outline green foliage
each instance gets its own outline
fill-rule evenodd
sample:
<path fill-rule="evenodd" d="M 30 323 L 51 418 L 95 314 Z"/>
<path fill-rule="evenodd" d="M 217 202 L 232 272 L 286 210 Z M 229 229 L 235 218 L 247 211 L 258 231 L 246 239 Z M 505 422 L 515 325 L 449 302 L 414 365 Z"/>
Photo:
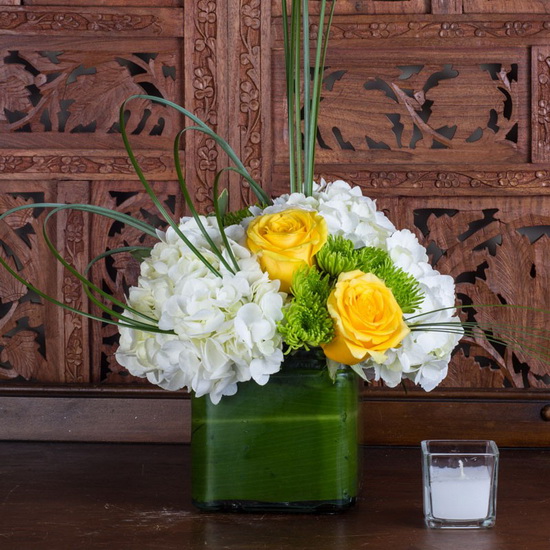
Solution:
<path fill-rule="evenodd" d="M 356 254 L 353 243 L 351 241 L 340 236 L 329 235 L 326 243 L 319 251 L 316 255 L 316 260 L 318 265 L 321 270 L 328 274 L 333 278 L 337 278 L 340 273 L 344 272 L 351 271 L 357 268 L 357 261 Z"/>
<path fill-rule="evenodd" d="M 242 220 L 252 215 L 248 207 L 239 210 L 234 212 L 227 212 L 223 217 L 223 226 L 226 227 L 233 225 L 240 224 Z"/>
<path fill-rule="evenodd" d="M 289 350 L 304 349 L 308 350 L 331 341 L 334 335 L 333 322 L 325 306 L 316 303 L 311 306 L 299 301 L 294 300 L 284 312 L 284 318 L 278 327 Z"/>
<path fill-rule="evenodd" d="M 359 270 L 365 273 L 372 273 L 383 281 L 392 291 L 396 300 L 404 313 L 413 313 L 423 300 L 423 294 L 415 278 L 394 265 L 388 253 L 381 248 L 373 247 L 365 247 L 355 250 L 353 242 L 340 236 L 330 235 L 322 249 L 317 253 L 316 258 L 319 269 L 324 272 L 334 281 L 341 273 L 355 270 Z"/>
<path fill-rule="evenodd" d="M 141 248 L 136 248 L 131 251 L 130 252 L 130 256 L 131 254 L 132 258 L 140 262 L 141 263 L 142 262 L 149 257 L 152 249 L 151 247 L 143 247 Z"/>
<path fill-rule="evenodd" d="M 420 289 L 418 281 L 411 275 L 406 273 L 402 269 L 395 266 L 389 257 L 374 269 L 373 273 L 385 282 L 386 286 L 390 288 L 397 302 L 405 314 L 413 313 L 423 300 L 424 296 Z"/>
<path fill-rule="evenodd" d="M 290 0 L 291 11 L 289 15 L 286 1 L 282 3 L 283 39 L 285 58 L 288 117 L 288 137 L 290 166 L 290 192 L 301 192 L 310 197 L 313 191 L 313 177 L 315 162 L 315 150 L 322 83 L 328 44 L 329 32 L 333 17 L 336 0 L 332 1 L 331 5 L 327 9 L 327 0 L 317 1 L 319 15 L 316 19 L 317 33 L 315 48 L 310 42 L 310 25 L 309 0 Z M 311 52 L 315 54 L 314 58 L 310 59 Z"/>
<path fill-rule="evenodd" d="M 388 253 L 383 249 L 375 247 L 365 247 L 355 251 L 356 257 L 357 259 L 356 268 L 366 273 L 376 273 L 384 263 L 389 262 L 391 265 L 391 260 Z"/>
<path fill-rule="evenodd" d="M 310 301 L 315 302 L 319 301 L 325 304 L 331 291 L 331 286 L 328 275 L 324 275 L 315 267 L 309 267 L 306 266 L 296 271 L 293 276 L 293 281 L 291 290 L 296 300 L 306 302 Z"/>
<path fill-rule="evenodd" d="M 321 273 L 314 267 L 304 267 L 296 272 L 293 278 L 292 291 L 294 295 L 294 299 L 284 311 L 284 318 L 278 327 L 290 351 L 302 348 L 309 349 L 329 342 L 334 336 L 333 322 L 326 305 L 331 289 L 329 276 Z"/>

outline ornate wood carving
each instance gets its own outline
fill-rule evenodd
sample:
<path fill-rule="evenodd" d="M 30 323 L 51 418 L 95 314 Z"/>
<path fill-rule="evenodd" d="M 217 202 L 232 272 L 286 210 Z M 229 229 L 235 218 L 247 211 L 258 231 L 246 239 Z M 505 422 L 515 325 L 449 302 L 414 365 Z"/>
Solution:
<path fill-rule="evenodd" d="M 445 17 L 440 15 L 416 17 L 412 20 L 388 15 L 383 17 L 359 16 L 352 18 L 338 18 L 332 23 L 331 42 L 343 40 L 366 40 L 376 42 L 383 42 L 396 39 L 418 39 L 437 42 L 459 42 L 467 47 L 472 45 L 468 40 L 474 39 L 482 42 L 500 39 L 516 44 L 527 39 L 547 39 L 550 35 L 550 22 L 546 18 L 521 14 L 514 17 L 500 15 L 490 17 L 473 15 Z M 282 26 L 279 20 L 275 26 L 277 43 L 282 43 Z M 396 44 L 385 44 L 390 48 Z M 312 34 L 316 28 L 312 25 Z"/>
<path fill-rule="evenodd" d="M 457 283 L 458 296 L 462 303 L 493 304 L 533 304 L 544 309 L 549 309 L 547 255 L 550 224 L 548 198 L 544 197 L 503 199 L 479 198 L 474 201 L 450 202 L 443 198 L 410 199 L 403 205 L 400 225 L 414 229 L 428 248 L 432 261 L 437 269 L 454 277 Z M 524 347 L 514 350 L 489 342 L 485 339 L 466 339 L 455 357 L 453 374 L 447 384 L 463 380 L 462 368 L 471 372 L 478 363 L 478 383 L 482 388 L 497 384 L 501 387 L 530 387 L 547 388 L 550 384 L 550 368 L 547 363 L 525 353 Z M 488 322 L 500 327 L 503 332 L 514 326 L 517 337 L 528 330 L 530 345 L 546 347 L 544 340 L 536 339 L 537 329 L 546 325 L 543 314 L 528 310 L 480 308 L 466 313 L 481 323 Z"/>
<path fill-rule="evenodd" d="M 125 152 L 113 152 L 109 155 L 103 155 L 91 154 L 87 155 L 75 154 L 70 151 L 63 151 L 56 154 L 31 153 L 14 150 L 2 150 L 0 156 L 0 179 L 13 179 L 18 176 L 28 177 L 35 176 L 50 178 L 65 177 L 90 179 L 95 178 L 103 179 L 107 176 L 112 179 L 126 179 L 135 175 L 134 169 Z M 137 159 L 145 172 L 149 177 L 157 179 L 174 179 L 174 173 L 173 160 L 169 152 L 143 151 L 137 155 Z"/>
<path fill-rule="evenodd" d="M 186 106 L 214 130 L 223 135 L 227 126 L 222 118 L 225 114 L 224 103 L 225 93 L 219 82 L 220 75 L 218 71 L 224 66 L 221 42 L 223 34 L 219 29 L 221 15 L 223 23 L 225 15 L 217 0 L 200 0 L 186 11 L 185 20 L 186 49 L 189 53 L 187 57 L 191 68 L 186 75 Z M 195 199 L 201 211 L 208 211 L 213 203 L 209 191 L 218 166 L 219 151 L 213 139 L 203 134 L 188 133 L 186 137 L 186 165 L 189 172 L 193 174 Z"/>
<path fill-rule="evenodd" d="M 115 209 L 147 222 L 162 229 L 166 225 L 152 204 L 150 199 L 139 183 L 118 182 L 114 187 L 110 181 L 95 182 L 92 191 L 91 202 Z M 92 378 L 93 382 L 125 383 L 141 380 L 130 376 L 116 361 L 114 357 L 118 340 L 118 332 L 115 326 L 106 324 L 92 323 Z M 139 262 L 127 254 L 118 254 L 103 262 L 96 264 L 93 274 L 94 283 L 122 300 L 129 287 L 136 283 L 139 272 Z M 92 244 L 89 256 L 94 257 L 109 249 L 132 245 L 147 245 L 154 241 L 133 228 L 124 226 L 119 222 L 98 216 L 92 222 L 91 237 L 87 237 Z M 173 182 L 165 182 L 161 185 L 154 185 L 157 195 L 176 220 L 181 216 L 182 203 L 178 185 Z"/>
<path fill-rule="evenodd" d="M 89 321 L 80 315 L 67 310 L 63 310 L 60 331 L 64 338 L 54 338 L 52 334 L 47 335 L 53 345 L 60 345 L 64 360 L 64 382 L 69 383 L 85 383 L 90 381 L 90 359 L 88 351 L 89 347 Z M 90 238 L 90 233 L 89 217 L 81 211 L 70 211 L 64 210 L 57 218 L 57 232 L 63 245 L 60 251 L 67 262 L 83 273 L 89 260 Z M 58 263 L 57 274 L 57 280 L 61 282 L 63 301 L 67 306 L 88 312 L 88 299 L 78 279 L 66 271 Z M 63 202 L 70 202 L 89 203 L 89 186 L 83 182 L 63 182 L 58 187 L 58 201 Z"/>
<path fill-rule="evenodd" d="M 533 162 L 546 162 L 550 161 L 550 47 L 533 47 L 531 52 L 532 58 L 532 95 L 531 102 L 532 124 L 532 158 Z"/>
<path fill-rule="evenodd" d="M 533 192 L 540 192 L 541 188 L 550 188 L 550 170 L 506 170 L 487 172 L 489 171 L 457 171 L 437 170 L 429 171 L 380 169 L 382 170 L 346 171 L 325 171 L 318 177 L 323 177 L 327 181 L 333 181 L 337 179 L 343 179 L 365 188 L 367 195 L 370 190 L 379 189 L 438 190 L 442 193 L 463 189 L 469 192 L 474 192 L 486 189 L 505 190 L 523 189 Z"/>
<path fill-rule="evenodd" d="M 269 74 L 270 59 L 269 4 L 258 0 L 234 0 L 229 6 L 229 13 L 239 13 L 240 17 L 232 19 L 230 26 L 228 43 L 234 46 L 228 60 L 229 65 L 228 76 L 228 87 L 231 91 L 229 98 L 229 113 L 231 120 L 228 130 L 229 141 L 239 152 L 244 165 L 255 180 L 266 184 L 266 157 L 268 157 L 266 143 L 269 106 L 268 94 L 261 88 L 261 84 Z M 235 174 L 230 174 L 230 201 L 233 208 L 240 208 L 243 203 L 249 203 L 255 199 L 249 188 L 248 184 Z"/>
<path fill-rule="evenodd" d="M 3 7 L 0 11 L 0 33 L 39 34 L 55 35 L 82 34 L 121 36 L 181 36 L 182 28 L 182 10 L 164 8 L 153 11 L 136 8 L 127 8 L 123 10 L 105 7 L 97 8 L 81 7 L 77 10 L 71 10 L 67 8 L 50 6 L 46 8 L 30 7 Z"/>
<path fill-rule="evenodd" d="M 60 312 L 50 310 L 42 304 L 38 296 L 16 280 L 2 268 L 0 272 L 0 380 L 37 380 L 41 381 L 56 380 L 63 380 L 62 369 L 56 362 L 59 356 L 56 344 L 45 340 L 49 329 L 56 328 Z M 40 289 L 55 292 L 55 268 L 52 258 L 39 238 L 44 214 L 37 211 L 23 210 L 11 217 L 8 223 L 0 222 L 0 253 L 12 268 Z M 24 184 L 4 186 L 4 192 L 0 197 L 0 211 L 17 206 L 53 199 L 53 189 L 30 182 Z"/>
<path fill-rule="evenodd" d="M 93 51 L 71 44 L 67 50 L 39 50 L 22 46 L 0 48 L 0 83 L 9 93 L 4 94 L 0 102 L 0 131 L 8 133 L 34 133 L 87 134 L 91 133 L 114 134 L 119 132 L 119 107 L 125 99 L 134 94 L 152 93 L 177 102 L 176 83 L 178 59 L 176 52 L 155 50 L 132 54 L 114 47 L 109 51 Z M 128 132 L 137 135 L 157 136 L 170 135 L 174 117 L 167 117 L 165 108 L 147 101 L 139 100 L 130 104 L 127 125 Z"/>
<path fill-rule="evenodd" d="M 521 99 L 527 91 L 527 65 L 524 54 L 515 50 L 460 53 L 444 50 L 422 53 L 422 63 L 418 63 L 418 53 L 379 52 L 375 60 L 366 59 L 354 50 L 335 48 L 327 60 L 319 124 L 317 160 L 322 163 L 350 163 L 365 162 L 446 164 L 458 160 L 481 165 L 496 157 L 501 162 L 525 162 L 527 153 L 528 123 L 525 104 Z M 278 66 L 275 102 L 275 125 L 277 136 L 284 136 L 284 110 L 284 75 Z M 285 147 L 281 146 L 276 151 L 277 162 L 283 162 L 286 157 Z"/>

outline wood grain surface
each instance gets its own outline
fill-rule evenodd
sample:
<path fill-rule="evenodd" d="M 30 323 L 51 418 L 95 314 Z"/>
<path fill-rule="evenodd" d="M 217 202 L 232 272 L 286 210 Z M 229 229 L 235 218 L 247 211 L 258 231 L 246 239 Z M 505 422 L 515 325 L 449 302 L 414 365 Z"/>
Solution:
<path fill-rule="evenodd" d="M 386 550 L 393 548 L 400 550 L 546 550 L 550 544 L 550 530 L 546 504 L 549 487 L 547 472 L 550 451 L 501 449 L 496 526 L 489 530 L 428 530 L 423 523 L 420 449 L 416 448 L 365 448 L 362 465 L 362 486 L 356 507 L 342 514 L 326 516 L 231 514 L 198 513 L 191 505 L 189 486 L 189 450 L 188 446 L 27 443 L 0 443 L 1 506 L 0 539 L 4 550 L 32 549 L 37 550 L 65 549 L 124 550 L 197 550 L 206 548 L 244 550 Z"/>
<path fill-rule="evenodd" d="M 496 300 L 550 307 L 548 292 L 550 217 L 550 27 L 548 2 L 541 0 L 338 0 L 323 88 L 316 175 L 330 179 L 345 179 L 373 197 L 399 228 L 409 228 L 427 246 L 435 268 L 457 279 L 462 300 Z M 132 2 L 97 0 L 0 0 L 0 210 L 43 201 L 92 202 L 114 207 L 155 224 L 163 223 L 145 198 L 122 146 L 117 119 L 120 102 L 132 93 L 151 93 L 183 104 L 228 139 L 249 171 L 272 195 L 288 191 L 280 0 L 235 0 Z M 44 424 L 28 422 L 29 399 L 43 397 L 43 388 L 106 386 L 126 400 L 125 385 L 146 393 L 151 389 L 131 376 L 114 360 L 117 331 L 44 304 L 4 272 L 0 272 L 0 386 L 11 392 L 9 437 L 45 437 L 47 422 L 80 409 L 75 397 L 55 403 L 35 402 Z M 493 347 L 479 340 L 464 342 L 453 358 L 444 387 L 465 391 L 468 415 L 452 414 L 459 433 L 474 433 L 491 426 L 513 445 L 546 443 L 546 433 L 532 418 L 550 395 L 550 366 L 519 351 Z M 0 253 L 21 273 L 68 305 L 89 309 L 88 300 L 72 278 L 55 266 L 40 235 L 44 214 L 31 208 L 0 227 Z M 171 151 L 173 137 L 184 121 L 149 101 L 135 101 L 126 114 L 137 158 L 175 219 L 185 212 L 177 191 Z M 59 216 L 51 229 L 55 245 L 76 268 L 84 269 L 92 257 L 110 248 L 137 242 L 138 235 L 117 225 L 75 214 Z M 226 157 L 206 135 L 187 133 L 182 154 L 193 197 L 203 213 L 213 208 L 210 191 L 216 171 L 227 165 Z M 121 295 L 136 279 L 139 267 L 130 257 L 121 257 L 96 269 L 96 282 Z M 406 406 L 401 395 L 395 408 L 408 423 L 393 443 L 407 441 L 407 433 L 416 435 L 415 416 L 449 419 L 444 398 Z M 386 418 L 374 440 L 388 442 L 401 417 L 389 413 L 390 401 L 378 401 L 372 410 Z M 232 173 L 227 181 L 234 209 L 251 198 L 250 190 Z M 536 407 L 531 400 L 503 408 L 500 393 L 540 391 Z M 547 325 L 543 315 L 506 315 L 504 321 L 537 330 Z M 105 413 L 97 412 L 111 441 L 125 432 Z M 152 424 L 133 425 L 133 438 L 147 440 Z M 97 440 L 101 432 L 81 425 L 79 434 Z M 172 434 L 161 431 L 167 441 L 182 440 L 178 427 Z M 53 431 L 52 437 L 67 437 L 63 421 Z M 490 392 L 482 403 L 474 398 L 479 389 Z M 314 38 L 318 30 L 313 21 L 309 31 Z M 311 2 L 314 15 L 320 2 Z"/>

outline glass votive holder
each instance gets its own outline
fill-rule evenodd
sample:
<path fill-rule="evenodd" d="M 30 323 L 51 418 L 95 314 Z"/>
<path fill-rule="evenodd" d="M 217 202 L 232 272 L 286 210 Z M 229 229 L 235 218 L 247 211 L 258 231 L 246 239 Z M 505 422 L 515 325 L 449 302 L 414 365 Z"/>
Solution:
<path fill-rule="evenodd" d="M 422 456 L 424 515 L 426 525 L 431 528 L 488 528 L 494 525 L 496 517 L 496 503 L 499 453 L 497 445 L 493 441 L 459 440 L 429 440 L 421 442 Z"/>

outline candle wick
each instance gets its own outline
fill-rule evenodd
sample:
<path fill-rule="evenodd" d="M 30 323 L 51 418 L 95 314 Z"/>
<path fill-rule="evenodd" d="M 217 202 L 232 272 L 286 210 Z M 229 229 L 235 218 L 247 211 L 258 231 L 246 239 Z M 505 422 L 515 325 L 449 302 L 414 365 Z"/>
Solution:
<path fill-rule="evenodd" d="M 465 478 L 466 476 L 464 472 L 464 465 L 462 460 L 461 460 L 458 461 L 460 470 L 460 476 L 461 478 Z"/>

